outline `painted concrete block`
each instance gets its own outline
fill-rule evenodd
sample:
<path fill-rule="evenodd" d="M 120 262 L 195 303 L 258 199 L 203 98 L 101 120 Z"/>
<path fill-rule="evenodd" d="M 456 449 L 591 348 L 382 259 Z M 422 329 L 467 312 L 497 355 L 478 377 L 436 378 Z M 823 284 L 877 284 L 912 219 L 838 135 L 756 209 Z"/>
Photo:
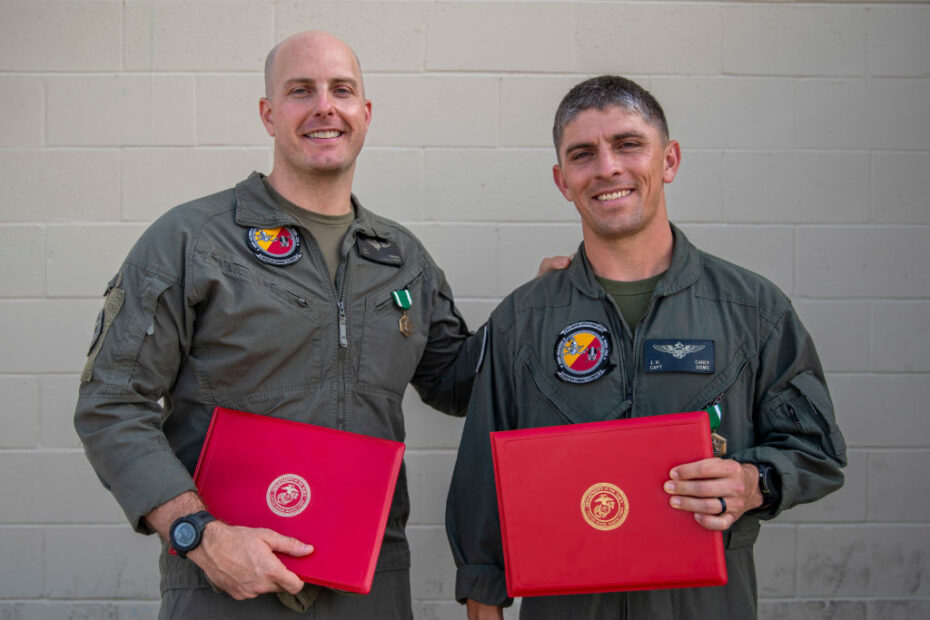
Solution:
<path fill-rule="evenodd" d="M 691 6 L 687 4 L 647 3 L 579 3 L 574 6 L 575 71 L 589 73 L 610 73 L 624 75 L 631 73 L 660 74 L 717 74 L 721 69 L 721 50 L 722 30 L 720 9 L 715 5 Z"/>
<path fill-rule="evenodd" d="M 789 597 L 795 594 L 795 549 L 796 545 L 795 536 L 796 528 L 792 526 L 787 526 L 765 523 L 762 528 L 759 538 L 754 547 L 754 552 L 756 563 L 758 594 L 760 598 L 777 597 Z"/>
<path fill-rule="evenodd" d="M 0 77 L 0 148 L 28 148 L 43 146 L 45 139 L 45 89 L 41 77 L 8 75 Z"/>
<path fill-rule="evenodd" d="M 793 81 L 780 78 L 703 78 L 657 77 L 652 80 L 652 91 L 665 110 L 671 136 L 680 141 L 683 151 L 698 148 L 732 148 L 767 149 L 793 148 L 795 143 L 793 134 L 795 125 L 795 87 Z"/>
<path fill-rule="evenodd" d="M 47 115 L 46 135 L 48 144 L 56 146 L 184 145 L 192 145 L 195 139 L 194 120 L 194 80 L 187 76 L 117 75 L 104 76 L 50 77 L 46 79 Z"/>
<path fill-rule="evenodd" d="M 0 376 L 0 391 L 4 396 L 0 403 L 0 428 L 4 429 L 0 437 L 0 448 L 37 448 L 39 424 L 39 383 L 36 376 Z"/>
<path fill-rule="evenodd" d="M 221 146 L 271 146 L 272 140 L 266 132 L 259 114 L 259 101 L 264 95 L 264 80 L 260 72 L 245 74 L 221 75 L 199 75 L 196 79 L 196 143 L 200 145 Z"/>
<path fill-rule="evenodd" d="M 899 76 L 926 77 L 930 76 L 930 39 L 926 36 L 930 28 L 930 8 L 924 6 L 898 7 L 874 7 L 870 9 L 869 30 L 869 45 L 870 67 L 872 74 L 878 76 Z"/>
<path fill-rule="evenodd" d="M 121 168 L 123 183 L 122 202 L 124 220 L 152 221 L 172 207 L 199 197 L 228 189 L 244 179 L 254 170 L 267 173 L 271 166 L 270 149 L 258 148 L 209 148 L 183 149 L 168 148 L 164 149 L 125 149 L 122 154 Z"/>
<path fill-rule="evenodd" d="M 412 224 L 409 229 L 419 238 L 435 260 L 445 273 L 455 295 L 459 297 L 486 297 L 494 294 L 498 289 L 498 278 L 499 252 L 497 244 L 498 235 L 497 226 L 481 224 Z"/>
<path fill-rule="evenodd" d="M 44 375 L 40 377 L 39 385 L 40 389 L 40 404 L 39 411 L 41 444 L 45 447 L 58 448 L 80 448 L 80 442 L 74 428 L 73 419 L 79 388 L 79 375 L 74 374 L 66 375 Z M 92 339 L 87 335 L 88 343 Z"/>
<path fill-rule="evenodd" d="M 48 596 L 57 599 L 128 599 L 155 598 L 159 597 L 157 557 L 160 547 L 157 536 L 140 536 L 127 525 L 120 526 L 67 527 L 49 527 L 45 529 L 44 561 Z"/>
<path fill-rule="evenodd" d="M 100 295 L 106 284 L 119 269 L 129 251 L 146 228 L 145 224 L 97 224 L 91 225 L 81 224 L 77 225 L 53 225 L 48 228 L 47 273 L 47 292 L 48 296 L 95 297 Z M 77 255 L 81 260 L 74 260 Z"/>
<path fill-rule="evenodd" d="M 30 472 L 28 476 L 5 476 L 0 479 L 0 495 L 14 500 L 5 503 L 4 509 L 0 513 L 0 523 L 12 525 L 70 523 L 125 523 L 125 518 L 115 501 L 99 482 L 82 452 L 75 451 L 67 452 L 35 450 L 23 452 L 0 452 L 0 465 L 5 472 Z"/>
<path fill-rule="evenodd" d="M 796 523 L 865 522 L 868 518 L 868 497 L 867 493 L 868 467 L 870 452 L 863 450 L 852 450 L 847 453 L 848 465 L 844 470 L 845 480 L 844 484 L 840 489 L 813 503 L 795 506 L 779 515 L 775 521 L 780 524 Z M 845 430 L 841 423 L 840 430 Z"/>
<path fill-rule="evenodd" d="M 418 449 L 442 449 L 457 450 L 465 418 L 450 416 L 439 412 L 422 403 L 412 386 L 407 388 L 402 406 L 405 414 L 406 442 L 408 450 Z"/>
<path fill-rule="evenodd" d="M 930 177 L 930 153 L 922 152 L 878 152 L 872 154 L 871 193 L 872 214 L 876 222 L 892 224 L 930 224 L 930 189 L 923 179 Z"/>
<path fill-rule="evenodd" d="M 865 601 L 821 601 L 801 600 L 783 601 L 771 600 L 760 600 L 759 609 L 759 620 L 866 620 L 871 616 L 867 615 L 868 608 Z"/>
<path fill-rule="evenodd" d="M 497 77 L 429 75 L 419 76 L 393 76 L 369 75 L 366 80 L 367 93 L 373 104 L 372 119 L 366 142 L 372 146 L 406 146 L 417 147 L 442 146 L 494 146 L 498 141 L 499 90 Z"/>
<path fill-rule="evenodd" d="M 425 22 L 429 5 L 422 2 L 387 2 L 367 3 L 353 7 L 341 2 L 316 2 L 280 2 L 275 5 L 275 42 L 307 29 L 320 29 L 333 33 L 353 48 L 359 58 L 364 74 L 382 71 L 418 71 L 423 69 L 426 45 L 425 40 Z"/>
<path fill-rule="evenodd" d="M 798 530 L 798 594 L 802 597 L 858 597 L 864 592 L 878 598 L 926 597 L 930 587 L 927 566 L 930 561 L 930 529 L 925 525 L 905 526 L 864 525 L 843 527 L 800 526 Z"/>
<path fill-rule="evenodd" d="M 849 447 L 903 448 L 930 448 L 930 420 L 926 414 L 926 403 L 930 401 L 930 386 L 924 375 L 884 375 L 838 374 L 827 376 L 838 422 Z M 876 424 L 876 412 L 880 412 L 882 423 Z"/>
<path fill-rule="evenodd" d="M 24 599 L 41 597 L 45 591 L 45 576 L 43 572 L 43 529 L 38 527 L 0 527 L 0 556 L 4 557 L 0 565 L 0 599 Z"/>
<path fill-rule="evenodd" d="M 91 337 L 95 319 L 103 303 L 97 300 L 71 300 L 37 301 L 1 300 L 0 305 L 0 341 L 11 350 L 17 351 L 17 356 L 0 356 L 0 373 L 45 373 L 50 372 L 79 373 L 83 365 Z M 40 347 L 35 343 L 46 343 Z"/>
<path fill-rule="evenodd" d="M 506 296 L 514 289 L 536 277 L 541 260 L 546 257 L 558 255 L 570 255 L 576 252 L 582 238 L 581 224 L 527 225 L 507 224 L 501 226 L 499 231 L 500 279 L 499 296 Z M 566 202 L 567 207 L 572 207 Z"/>
<path fill-rule="evenodd" d="M 742 5 L 738 4 L 725 7 L 723 11 L 723 66 L 726 73 L 761 75 L 825 75 L 829 76 L 850 75 L 865 75 L 868 69 L 868 14 L 866 8 L 843 6 L 807 6 L 762 4 Z"/>
<path fill-rule="evenodd" d="M 794 301 L 794 307 L 813 339 L 823 366 L 826 372 L 861 372 L 869 370 L 870 360 L 870 301 L 833 301 L 799 299 Z"/>
<path fill-rule="evenodd" d="M 414 526 L 406 528 L 411 550 L 411 577 L 412 597 L 418 599 L 445 600 L 453 600 L 455 587 L 455 567 L 449 547 L 444 527 L 440 526 Z"/>
<path fill-rule="evenodd" d="M 555 163 L 556 156 L 552 136 L 552 131 L 555 113 L 560 102 L 572 87 L 583 80 L 584 76 L 559 77 L 541 76 L 514 76 L 504 75 L 500 80 L 500 142 L 503 146 L 548 148 L 551 156 L 550 166 Z"/>
<path fill-rule="evenodd" d="M 524 223 L 553 221 L 557 222 L 572 221 L 577 218 L 574 206 L 565 200 L 552 180 L 553 155 L 551 149 L 427 149 L 424 193 L 426 209 L 431 219 L 447 221 L 519 222 Z"/>
<path fill-rule="evenodd" d="M 930 288 L 930 270 L 925 268 L 930 262 L 930 227 L 802 227 L 797 231 L 797 263 L 806 267 L 798 271 L 798 293 L 804 296 L 831 298 L 907 298 L 926 295 Z"/>
<path fill-rule="evenodd" d="M 456 456 L 456 450 L 432 451 L 410 450 L 405 457 L 412 506 L 409 523 L 419 525 L 444 525 L 446 500 Z"/>
<path fill-rule="evenodd" d="M 368 147 L 363 149 L 358 160 L 353 185 L 353 192 L 364 206 L 378 214 L 396 221 L 411 222 L 424 220 L 423 196 L 423 151 L 415 149 L 380 149 L 376 147 Z"/>
<path fill-rule="evenodd" d="M 153 601 L 109 602 L 91 602 L 38 600 L 25 602 L 0 602 L 0 619 L 5 620 L 157 620 L 159 603 Z"/>
<path fill-rule="evenodd" d="M 563 4 L 492 3 L 433 3 L 426 21 L 426 70 L 519 71 L 559 72 L 572 70 L 572 38 L 563 25 L 567 17 L 567 9 Z"/>
<path fill-rule="evenodd" d="M 682 152 L 682 164 L 673 182 L 665 186 L 667 208 L 671 220 L 677 224 L 708 222 L 719 222 L 724 220 L 724 210 L 723 189 L 725 185 L 725 161 L 723 151 L 691 149 Z"/>
<path fill-rule="evenodd" d="M 873 618 L 885 620 L 910 620 L 930 617 L 930 600 L 924 599 L 906 599 L 902 600 L 872 600 L 868 601 L 869 618 Z"/>
<path fill-rule="evenodd" d="M 121 47 L 122 5 L 117 2 L 66 2 L 5 1 L 3 8 L 4 19 L 0 23 L 0 71 L 66 71 L 89 70 L 98 71 L 117 70 L 121 68 Z"/>
<path fill-rule="evenodd" d="M 869 184 L 869 153 L 793 152 L 727 152 L 724 156 L 725 168 L 724 192 L 725 220 L 735 222 L 786 223 L 867 223 L 870 217 Z"/>
<path fill-rule="evenodd" d="M 3 266 L 0 276 L 0 297 L 37 297 L 44 294 L 46 273 L 45 266 L 46 228 L 38 225 L 1 225 L 0 230 L 0 262 Z"/>
<path fill-rule="evenodd" d="M 128 3 L 125 10 L 125 70 L 185 71 L 259 71 L 263 69 L 265 57 L 272 47 L 272 5 L 266 2 L 234 1 L 199 2 L 144 2 Z"/>
<path fill-rule="evenodd" d="M 916 372 L 930 372 L 930 332 L 927 328 L 930 323 L 930 301 L 899 302 L 891 301 L 877 301 L 872 304 L 871 321 L 871 339 L 872 343 L 871 368 L 877 371 Z"/>
<path fill-rule="evenodd" d="M 926 123 L 926 111 L 930 106 L 930 79 L 907 79 L 875 78 L 871 79 L 802 80 L 797 83 L 797 145 L 802 148 L 831 149 L 926 149 L 930 143 L 930 123 Z"/>
<path fill-rule="evenodd" d="M 782 226 L 740 226 L 686 225 L 681 228 L 695 246 L 701 249 L 762 275 L 771 280 L 786 294 L 791 295 L 793 290 L 794 272 L 793 258 L 794 234 L 790 227 Z"/>
<path fill-rule="evenodd" d="M 884 522 L 923 522 L 930 511 L 930 482 L 925 474 L 930 466 L 930 451 L 924 450 L 915 451 L 876 451 L 871 454 L 869 460 L 868 484 L 869 494 L 868 499 L 870 520 Z"/>
<path fill-rule="evenodd" d="M 119 155 L 116 149 L 72 150 L 0 150 L 0 221 L 9 222 L 98 221 L 119 219 Z"/>

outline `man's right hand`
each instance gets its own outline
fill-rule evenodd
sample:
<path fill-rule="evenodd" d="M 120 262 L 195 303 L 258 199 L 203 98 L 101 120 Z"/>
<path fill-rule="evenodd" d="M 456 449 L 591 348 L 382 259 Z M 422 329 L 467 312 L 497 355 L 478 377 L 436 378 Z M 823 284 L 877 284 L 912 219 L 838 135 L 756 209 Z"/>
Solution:
<path fill-rule="evenodd" d="M 313 547 L 290 537 L 284 536 L 268 529 L 232 526 L 215 520 L 205 527 L 202 544 L 188 553 L 187 557 L 203 569 L 208 579 L 217 587 L 238 600 L 253 598 L 263 593 L 282 591 L 297 594 L 303 587 L 303 582 L 296 574 L 286 568 L 273 552 L 279 552 L 299 557 L 308 555 L 313 552 Z"/>
<path fill-rule="evenodd" d="M 468 620 L 503 620 L 502 606 L 487 605 L 470 599 L 466 599 L 467 616 Z"/>

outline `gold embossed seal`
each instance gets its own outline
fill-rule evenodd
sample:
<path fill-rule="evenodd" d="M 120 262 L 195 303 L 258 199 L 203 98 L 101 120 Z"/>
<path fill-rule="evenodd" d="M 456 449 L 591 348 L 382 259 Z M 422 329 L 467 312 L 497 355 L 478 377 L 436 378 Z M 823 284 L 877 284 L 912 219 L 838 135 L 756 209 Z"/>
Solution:
<path fill-rule="evenodd" d="M 304 511 L 309 503 L 311 495 L 310 486 L 304 478 L 295 474 L 285 474 L 276 478 L 269 486 L 266 493 L 266 499 L 269 509 L 275 514 L 282 517 L 295 517 Z"/>
<path fill-rule="evenodd" d="M 581 512 L 586 522 L 593 528 L 604 531 L 612 530 L 622 525 L 628 516 L 629 510 L 629 504 L 625 494 L 618 486 L 605 482 L 600 482 L 589 487 L 582 496 L 581 503 Z"/>

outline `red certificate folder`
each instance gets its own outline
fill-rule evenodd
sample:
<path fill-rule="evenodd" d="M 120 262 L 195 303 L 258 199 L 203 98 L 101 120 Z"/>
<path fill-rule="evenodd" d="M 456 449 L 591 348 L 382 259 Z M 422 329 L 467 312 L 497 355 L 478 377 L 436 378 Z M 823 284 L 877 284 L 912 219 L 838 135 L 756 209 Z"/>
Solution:
<path fill-rule="evenodd" d="M 356 593 L 369 593 L 404 450 L 403 443 L 286 420 L 216 407 L 195 472 L 194 481 L 209 510 L 218 518 L 230 524 L 271 529 L 313 545 L 315 551 L 307 557 L 296 557 L 278 554 L 283 563 L 304 581 Z"/>
<path fill-rule="evenodd" d="M 529 596 L 723 585 L 727 580 L 721 532 L 701 528 L 690 513 L 671 508 L 663 485 L 674 466 L 712 456 L 708 414 L 704 411 L 640 418 L 491 433 L 491 439 L 503 543 L 507 588 L 510 596 Z"/>

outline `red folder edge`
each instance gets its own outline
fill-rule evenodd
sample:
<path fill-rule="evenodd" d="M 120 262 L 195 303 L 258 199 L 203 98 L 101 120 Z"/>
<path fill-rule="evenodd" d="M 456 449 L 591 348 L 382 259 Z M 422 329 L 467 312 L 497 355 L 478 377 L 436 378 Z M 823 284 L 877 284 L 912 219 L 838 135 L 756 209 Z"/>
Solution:
<path fill-rule="evenodd" d="M 704 580 L 695 580 L 685 584 L 655 586 L 650 584 L 631 584 L 625 587 L 618 587 L 611 582 L 583 587 L 569 587 L 552 590 L 542 590 L 515 583 L 510 556 L 502 490 L 501 469 L 498 453 L 502 444 L 509 441 L 522 440 L 539 434 L 569 430 L 594 433 L 609 429 L 615 431 L 618 427 L 633 428 L 660 424 L 699 424 L 707 440 L 697 448 L 698 455 L 694 460 L 713 457 L 713 452 L 710 437 L 710 423 L 706 410 L 627 419 L 491 432 L 490 437 L 500 520 L 507 590 L 509 597 L 630 591 L 648 589 L 666 589 L 726 585 L 728 581 L 722 535 L 720 531 L 708 531 L 714 540 L 715 563 L 720 567 L 719 573 Z"/>
<path fill-rule="evenodd" d="M 392 463 L 390 480 L 386 495 L 388 499 L 384 504 L 378 519 L 379 525 L 374 543 L 375 553 L 372 554 L 364 579 L 364 586 L 357 588 L 341 583 L 337 583 L 314 577 L 312 583 L 308 581 L 305 575 L 295 572 L 305 583 L 311 583 L 343 591 L 362 594 L 366 594 L 370 592 L 388 518 L 405 450 L 404 443 L 370 436 L 364 436 L 369 439 L 397 444 L 399 448 Z M 201 450 L 193 477 L 196 486 L 202 474 L 202 466 L 205 461 L 205 454 L 211 444 L 210 440 L 218 419 L 217 412 L 223 410 L 236 414 L 270 419 L 278 423 L 300 426 L 308 426 L 308 424 L 296 421 L 239 411 L 217 406 L 214 410 Z M 292 561 L 299 558 L 278 552 L 274 553 L 285 565 L 290 570 L 294 570 L 291 565 Z M 322 431 L 345 432 L 325 427 L 316 427 Z M 169 553 L 176 554 L 171 548 Z M 229 522 L 232 526 L 237 524 Z"/>

